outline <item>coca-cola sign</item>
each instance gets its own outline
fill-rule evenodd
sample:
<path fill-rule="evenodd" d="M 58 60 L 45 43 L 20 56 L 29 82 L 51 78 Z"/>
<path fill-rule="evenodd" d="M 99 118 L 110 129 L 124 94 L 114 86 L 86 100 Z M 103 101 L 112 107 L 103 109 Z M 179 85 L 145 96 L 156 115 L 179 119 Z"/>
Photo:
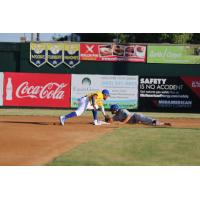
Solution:
<path fill-rule="evenodd" d="M 42 107 L 70 107 L 70 101 L 71 79 L 71 75 L 53 74 L 47 74 L 15 73 L 5 73 L 4 84 L 4 89 L 5 93 L 4 98 L 4 106 L 21 106 Z"/>

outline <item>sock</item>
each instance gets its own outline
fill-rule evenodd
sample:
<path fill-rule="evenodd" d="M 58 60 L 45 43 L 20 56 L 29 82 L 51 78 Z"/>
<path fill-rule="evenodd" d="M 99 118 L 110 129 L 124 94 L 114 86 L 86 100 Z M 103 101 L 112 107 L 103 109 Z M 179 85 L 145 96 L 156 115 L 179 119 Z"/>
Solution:
<path fill-rule="evenodd" d="M 64 116 L 65 118 L 64 119 L 66 120 L 70 118 L 76 117 L 77 116 L 76 112 L 73 112 L 69 113 L 69 114 Z"/>
<path fill-rule="evenodd" d="M 93 115 L 93 119 L 96 120 L 97 120 L 97 110 L 92 110 Z"/>

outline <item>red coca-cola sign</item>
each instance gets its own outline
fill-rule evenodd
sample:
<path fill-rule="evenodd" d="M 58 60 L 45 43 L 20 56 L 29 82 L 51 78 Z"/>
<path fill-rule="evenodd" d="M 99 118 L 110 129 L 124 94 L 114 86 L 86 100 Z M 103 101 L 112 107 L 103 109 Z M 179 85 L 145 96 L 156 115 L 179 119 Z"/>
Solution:
<path fill-rule="evenodd" d="M 4 73 L 4 106 L 20 106 L 43 107 L 70 107 L 71 80 L 71 75 L 53 74 L 44 74 L 22 73 Z"/>

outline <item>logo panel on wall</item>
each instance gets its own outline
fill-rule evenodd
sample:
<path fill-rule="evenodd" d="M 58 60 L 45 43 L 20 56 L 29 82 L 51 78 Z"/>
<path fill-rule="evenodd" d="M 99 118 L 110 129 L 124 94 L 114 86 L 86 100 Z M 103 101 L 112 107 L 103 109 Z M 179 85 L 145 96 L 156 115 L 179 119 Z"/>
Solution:
<path fill-rule="evenodd" d="M 47 46 L 47 63 L 51 65 L 51 66 L 55 68 L 59 66 L 62 62 L 63 52 L 63 43 L 48 43 Z"/>
<path fill-rule="evenodd" d="M 83 60 L 93 60 L 98 61 L 99 56 L 98 49 L 98 44 L 89 44 L 85 43 L 87 44 L 82 43 L 81 45 L 80 43 L 80 53 L 81 51 L 80 59 Z"/>
<path fill-rule="evenodd" d="M 200 106 L 199 102 L 200 98 L 200 77 L 195 77 L 189 76 L 179 77 L 157 76 L 150 76 L 146 77 L 140 77 L 139 94 L 140 109 L 147 111 L 156 110 L 175 111 L 195 111 L 200 112 Z"/>
<path fill-rule="evenodd" d="M 46 60 L 46 44 L 44 43 L 30 43 L 30 62 L 34 65 L 39 68 L 40 67 L 44 64 L 45 64 Z"/>
<path fill-rule="evenodd" d="M 64 43 L 64 58 L 63 63 L 67 65 L 68 67 L 73 68 L 78 64 L 80 63 L 80 44 L 70 44 Z"/>

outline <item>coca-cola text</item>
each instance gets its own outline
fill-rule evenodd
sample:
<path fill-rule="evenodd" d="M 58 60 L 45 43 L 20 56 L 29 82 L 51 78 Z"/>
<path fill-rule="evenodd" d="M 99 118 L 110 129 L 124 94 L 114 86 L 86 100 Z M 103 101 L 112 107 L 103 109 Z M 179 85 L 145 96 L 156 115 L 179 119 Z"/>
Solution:
<path fill-rule="evenodd" d="M 64 97 L 64 92 L 62 89 L 68 85 L 63 83 L 59 84 L 55 82 L 51 82 L 46 84 L 47 85 L 41 86 L 37 86 L 29 85 L 29 83 L 27 82 L 22 82 L 24 83 L 20 84 L 16 90 L 16 96 L 19 98 L 32 98 L 49 99 L 63 99 Z"/>

